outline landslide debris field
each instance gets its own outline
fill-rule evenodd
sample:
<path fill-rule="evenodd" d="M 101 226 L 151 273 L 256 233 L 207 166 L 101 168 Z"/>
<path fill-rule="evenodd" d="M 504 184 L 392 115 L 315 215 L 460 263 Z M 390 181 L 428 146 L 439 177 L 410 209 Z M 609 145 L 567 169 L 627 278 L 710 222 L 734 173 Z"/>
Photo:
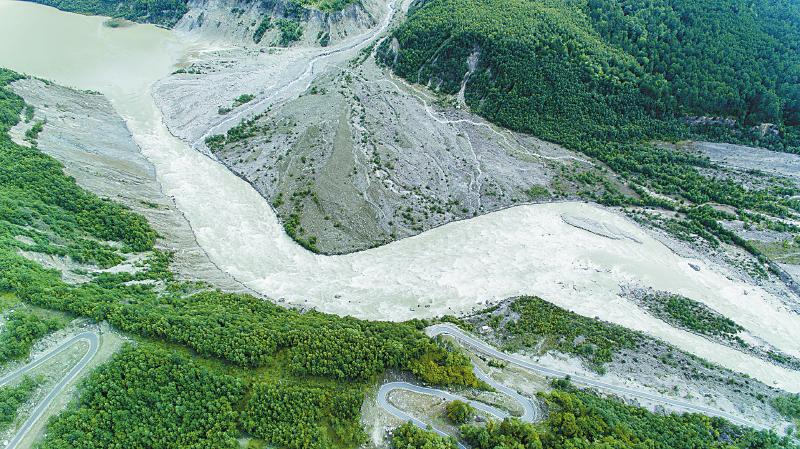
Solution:
<path fill-rule="evenodd" d="M 275 300 L 302 307 L 368 318 L 395 319 L 470 312 L 487 303 L 523 293 L 535 294 L 587 316 L 596 316 L 650 333 L 718 363 L 782 385 L 792 385 L 797 373 L 762 359 L 681 330 L 643 312 L 635 304 L 617 295 L 622 286 L 648 287 L 680 293 L 725 314 L 780 351 L 796 357 L 796 315 L 786 312 L 795 307 L 794 296 L 781 280 L 766 273 L 755 258 L 728 242 L 700 243 L 697 250 L 660 231 L 651 235 L 619 216 L 619 210 L 576 203 L 524 206 L 482 215 L 368 251 L 330 258 L 312 255 L 297 245 L 321 242 L 307 230 L 300 214 L 319 206 L 333 210 L 345 193 L 321 198 L 319 187 L 285 197 L 280 218 L 258 192 L 218 163 L 198 153 L 215 131 L 224 132 L 223 152 L 256 115 L 256 122 L 273 123 L 314 114 L 307 105 L 319 96 L 321 111 L 330 103 L 349 109 L 348 131 L 334 135 L 354 137 L 359 126 L 383 133 L 417 135 L 411 131 L 430 125 L 439 153 L 459 170 L 447 176 L 439 194 L 444 197 L 447 183 L 464 193 L 463 203 L 505 205 L 475 188 L 485 167 L 466 156 L 485 138 L 485 154 L 504 161 L 507 167 L 529 167 L 543 179 L 507 188 L 504 201 L 514 204 L 536 195 L 549 196 L 562 178 L 574 178 L 563 194 L 605 198 L 619 180 L 599 163 L 534 139 L 494 128 L 463 111 L 458 96 L 435 98 L 423 89 L 409 86 L 376 65 L 369 45 L 380 41 L 398 7 L 385 4 L 380 27 L 326 48 L 302 46 L 263 52 L 251 48 L 219 49 L 219 41 L 208 47 L 193 42 L 182 69 L 158 82 L 154 89 L 169 129 L 190 142 L 194 149 L 158 128 L 160 117 L 141 96 L 132 101 L 124 92 L 140 92 L 141 82 L 123 86 L 123 92 L 109 91 L 116 108 L 126 116 L 135 141 L 154 166 L 162 192 L 176 203 L 211 262 L 249 288 Z M 289 140 L 288 167 L 298 171 L 281 181 L 294 188 L 297 177 L 317 167 L 295 168 L 325 146 L 310 139 L 307 146 Z M 352 165 L 330 167 L 339 179 L 368 160 L 370 145 L 382 144 L 378 139 L 361 143 L 355 138 Z M 398 117 L 384 111 L 389 128 L 380 127 L 382 120 L 360 122 L 360 111 L 372 102 L 387 108 L 396 104 Z M 380 210 L 362 206 L 378 199 L 362 195 L 363 205 L 343 212 L 358 210 L 380 223 Z M 372 164 L 350 183 L 369 179 L 374 189 L 381 170 Z M 418 215 L 433 214 L 413 202 L 423 197 L 412 195 L 403 198 Z M 405 170 L 430 181 L 435 163 L 420 170 Z M 673 215 L 638 221 L 675 226 Z M 266 140 L 272 128 L 261 125 L 251 140 Z M 438 217 L 443 220 L 461 218 L 456 207 Z M 424 150 L 419 135 L 411 149 L 395 157 Z M 396 102 L 380 100 L 396 91 Z M 459 160 L 448 155 L 459 150 L 465 155 Z M 277 140 L 293 137 L 287 132 L 273 137 Z M 509 179 L 524 180 L 519 171 Z M 205 120 L 188 119 L 199 113 Z M 296 108 L 306 102 L 303 114 Z M 248 144 L 248 138 L 231 146 Z"/>
<path fill-rule="evenodd" d="M 238 126 L 226 139 L 208 145 L 214 156 L 256 188 L 274 206 L 288 233 L 310 249 L 325 253 L 343 253 L 361 250 L 413 235 L 455 220 L 465 219 L 517 204 L 577 196 L 579 185 L 575 178 L 587 173 L 600 176 L 593 164 L 557 146 L 526 136 L 504 131 L 475 116 L 452 107 L 450 98 L 438 98 L 422 89 L 411 87 L 377 67 L 368 52 L 349 61 L 351 68 L 328 67 L 299 98 L 281 104 L 269 112 Z"/>
<path fill-rule="evenodd" d="M 742 322 L 761 339 L 771 332 L 762 324 L 765 311 L 779 321 L 794 322 L 797 303 L 791 285 L 765 271 L 762 262 L 738 246 L 697 229 L 692 213 L 631 206 L 626 210 L 647 232 L 616 216 L 621 210 L 571 203 L 521 207 L 493 213 L 487 212 L 516 204 L 560 198 L 602 198 L 632 191 L 600 161 L 538 140 L 498 128 L 467 112 L 459 95 L 438 95 L 420 86 L 412 86 L 377 65 L 370 43 L 382 42 L 379 34 L 353 37 L 361 46 L 351 47 L 345 42 L 322 50 L 300 45 L 263 52 L 247 48 L 218 48 L 221 44 L 193 53 L 181 70 L 156 84 L 154 92 L 170 130 L 233 171 L 237 177 L 190 151 L 180 150 L 179 165 L 165 161 L 165 184 L 198 232 L 198 239 L 217 265 L 254 290 L 287 304 L 368 318 L 396 319 L 475 311 L 485 302 L 531 292 L 570 309 L 652 333 L 681 347 L 759 377 L 769 371 L 787 380 L 796 375 L 765 360 L 746 362 L 738 349 L 724 348 L 701 337 L 684 334 L 659 319 L 643 315 L 636 305 L 618 296 L 622 286 L 647 287 L 682 293 Z M 453 220 L 470 218 L 367 251 L 326 258 L 299 249 L 336 253 L 383 244 Z M 794 356 L 793 337 L 765 337 Z M 743 224 L 736 216 L 720 215 L 734 226 Z M 747 285 L 757 286 L 757 302 Z M 205 185 L 187 190 L 185 184 Z M 635 193 L 648 197 L 647 189 Z"/>

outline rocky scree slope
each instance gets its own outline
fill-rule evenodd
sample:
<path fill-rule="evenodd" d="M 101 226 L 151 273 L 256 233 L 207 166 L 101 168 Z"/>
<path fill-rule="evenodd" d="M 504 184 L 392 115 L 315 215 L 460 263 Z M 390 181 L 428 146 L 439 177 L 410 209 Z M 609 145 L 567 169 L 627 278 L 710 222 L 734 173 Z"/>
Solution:
<path fill-rule="evenodd" d="M 309 249 L 325 253 L 342 253 L 360 250 L 416 234 L 454 220 L 469 218 L 516 204 L 576 196 L 579 189 L 589 196 L 594 188 L 580 184 L 579 176 L 606 176 L 591 163 L 562 148 L 537 139 L 499 129 L 437 97 L 392 78 L 367 56 L 353 60 L 347 68 L 333 67 L 317 78 L 305 93 L 206 142 L 216 158 L 255 187 L 274 206 L 290 236 Z"/>
<path fill-rule="evenodd" d="M 29 0 L 66 11 L 87 14 L 107 16 L 187 31 L 200 30 L 206 39 L 220 40 L 239 45 L 264 47 L 293 45 L 297 42 L 314 45 L 326 46 L 373 27 L 383 8 L 383 2 L 372 0 L 269 0 L 263 1 L 241 0 L 163 0 L 156 2 L 141 0 Z M 108 22 L 113 26 L 121 26 L 121 22 Z"/>
<path fill-rule="evenodd" d="M 372 0 L 357 1 L 349 0 L 296 1 L 288 0 L 271 0 L 258 2 L 250 0 L 190 0 L 187 4 L 187 13 L 174 25 L 177 30 L 198 31 L 207 39 L 218 40 L 248 47 L 255 46 L 260 48 L 297 45 L 306 46 L 327 46 L 363 32 L 375 26 L 383 12 L 384 2 Z"/>

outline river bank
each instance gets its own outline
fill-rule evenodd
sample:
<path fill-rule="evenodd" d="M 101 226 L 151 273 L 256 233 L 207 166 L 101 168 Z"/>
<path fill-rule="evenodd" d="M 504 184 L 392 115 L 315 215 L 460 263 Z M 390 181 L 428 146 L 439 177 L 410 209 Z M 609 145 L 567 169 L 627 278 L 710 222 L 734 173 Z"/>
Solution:
<path fill-rule="evenodd" d="M 134 43 L 116 40 L 119 35 L 103 34 L 109 46 L 80 46 L 98 51 L 87 56 L 76 53 L 70 41 L 62 48 L 56 38 L 38 48 L 37 60 L 13 61 L 19 52 L 0 52 L 0 64 L 70 85 L 103 92 L 126 123 L 143 155 L 153 164 L 161 189 L 188 221 L 197 240 L 213 263 L 249 288 L 285 304 L 367 319 L 402 320 L 411 318 L 466 313 L 511 296 L 534 294 L 585 316 L 593 316 L 650 334 L 706 359 L 794 392 L 800 384 L 800 373 L 786 370 L 674 328 L 642 312 L 636 305 L 619 296 L 620 285 L 635 285 L 678 293 L 701 302 L 727 316 L 787 354 L 798 355 L 800 317 L 787 311 L 780 299 L 763 288 L 742 282 L 729 270 L 710 260 L 680 257 L 633 222 L 614 211 L 586 203 L 563 203 L 521 206 L 442 226 L 417 236 L 363 252 L 331 257 L 315 255 L 302 249 L 286 235 L 272 208 L 250 185 L 218 163 L 172 135 L 162 121 L 161 111 L 150 95 L 152 83 L 169 75 L 192 47 L 190 36 L 177 36 L 163 30 L 152 30 L 154 34 L 135 42 L 136 51 L 125 53 L 124 46 Z M 297 78 L 281 78 L 258 105 L 261 109 L 303 91 L 321 60 L 314 55 Z M 566 224 L 564 214 L 583 221 L 599 223 L 633 238 L 613 239 Z M 82 25 L 86 42 L 96 42 L 99 24 L 90 22 Z M 49 54 L 78 61 L 65 70 L 41 56 Z M 370 43 L 369 39 L 336 54 L 345 60 Z M 110 33 L 129 33 L 142 27 L 117 28 Z M 59 20 L 70 21 L 59 12 Z"/>
<path fill-rule="evenodd" d="M 46 123 L 37 140 L 39 149 L 64 164 L 66 172 L 83 187 L 99 196 L 114 199 L 145 216 L 160 236 L 159 248 L 175 253 L 173 268 L 183 279 L 202 279 L 218 288 L 230 291 L 248 290 L 214 265 L 196 241 L 189 223 L 170 198 L 165 195 L 156 179 L 156 169 L 141 153 L 125 123 L 105 97 L 98 93 L 79 91 L 34 79 L 24 79 L 12 83 L 12 90 L 34 108 L 34 116 L 30 123 L 20 122 L 19 126 L 24 127 L 38 121 Z M 69 262 L 64 260 L 63 266 L 69 266 Z"/>

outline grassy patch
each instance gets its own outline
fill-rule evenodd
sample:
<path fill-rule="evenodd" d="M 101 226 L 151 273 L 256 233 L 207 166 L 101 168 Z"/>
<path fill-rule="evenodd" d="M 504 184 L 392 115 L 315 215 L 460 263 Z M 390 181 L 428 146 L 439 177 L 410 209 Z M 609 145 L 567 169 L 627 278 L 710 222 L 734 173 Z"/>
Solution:
<path fill-rule="evenodd" d="M 542 351 L 554 350 L 579 356 L 594 370 L 603 372 L 603 364 L 611 361 L 614 353 L 623 349 L 635 349 L 642 338 L 640 334 L 617 325 L 586 317 L 567 311 L 536 297 L 521 297 L 513 302 L 509 307 L 512 313 L 518 314 L 518 319 L 501 324 L 499 315 L 487 316 L 487 323 L 498 329 L 498 333 L 504 337 L 503 344 L 504 349 L 510 351 L 538 348 Z"/>
<path fill-rule="evenodd" d="M 743 344 L 735 335 L 743 328 L 728 318 L 710 309 L 703 304 L 685 297 L 673 294 L 656 292 L 649 292 L 643 295 L 641 299 L 647 309 L 657 317 L 673 325 L 704 335 L 739 341 Z"/>
<path fill-rule="evenodd" d="M 19 304 L 19 299 L 12 293 L 1 292 L 0 295 L 0 314 L 6 310 Z"/>
<path fill-rule="evenodd" d="M 761 251 L 766 256 L 771 260 L 781 263 L 800 265 L 800 237 L 796 237 L 795 239 L 772 242 L 750 241 L 750 243 Z"/>

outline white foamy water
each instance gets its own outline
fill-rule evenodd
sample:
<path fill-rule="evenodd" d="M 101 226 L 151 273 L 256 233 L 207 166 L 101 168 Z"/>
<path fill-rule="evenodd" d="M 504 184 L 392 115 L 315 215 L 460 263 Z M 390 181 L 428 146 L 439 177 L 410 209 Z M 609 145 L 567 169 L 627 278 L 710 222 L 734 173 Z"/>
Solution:
<path fill-rule="evenodd" d="M 167 31 L 146 25 L 111 30 L 102 26 L 103 18 L 79 16 L 32 4 L 0 0 L 0 65 L 52 80 L 61 84 L 104 92 L 127 122 L 144 155 L 155 165 L 159 181 L 191 223 L 199 242 L 214 262 L 251 288 L 269 297 L 334 313 L 370 319 L 398 320 L 472 311 L 488 302 L 520 294 L 533 294 L 586 316 L 598 317 L 662 338 L 689 352 L 790 391 L 800 391 L 800 373 L 778 367 L 672 327 L 643 313 L 640 309 L 618 296 L 620 285 L 635 284 L 679 293 L 707 304 L 789 354 L 800 356 L 800 319 L 765 290 L 736 280 L 723 268 L 705 261 L 680 258 L 629 220 L 594 204 L 568 203 L 522 206 L 451 224 L 379 248 L 343 256 L 320 256 L 307 252 L 286 236 L 273 211 L 256 191 L 217 162 L 203 156 L 169 133 L 149 92 L 154 81 L 168 75 L 175 64 L 195 43 Z M 562 215 L 571 221 L 594 220 L 620 236 L 632 236 L 615 240 L 566 224 Z M 699 272 L 690 267 L 689 262 L 701 267 Z"/>

